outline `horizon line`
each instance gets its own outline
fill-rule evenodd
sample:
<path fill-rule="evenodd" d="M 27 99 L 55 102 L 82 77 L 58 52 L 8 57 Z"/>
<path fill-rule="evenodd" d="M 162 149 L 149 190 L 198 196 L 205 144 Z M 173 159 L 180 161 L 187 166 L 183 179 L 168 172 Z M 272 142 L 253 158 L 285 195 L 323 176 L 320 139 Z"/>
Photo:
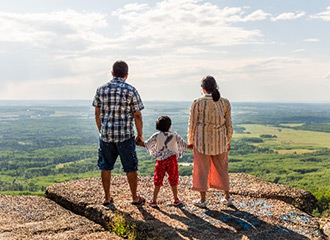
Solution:
<path fill-rule="evenodd" d="M 330 100 L 326 101 L 314 100 L 316 101 L 298 101 L 300 100 L 294 101 L 274 101 L 266 100 L 264 101 L 229 101 L 232 103 L 283 103 L 283 104 L 287 103 L 292 104 L 296 103 L 297 104 L 315 104 L 319 103 L 320 104 L 330 104 Z M 82 101 L 88 101 L 92 102 L 92 100 L 90 99 L 34 99 L 30 100 L 26 99 L 20 99 L 16 100 L 10 99 L 0 99 L 0 102 L 62 102 L 71 101 L 75 102 Z M 195 99 L 191 100 L 143 100 L 143 102 L 191 102 Z"/>

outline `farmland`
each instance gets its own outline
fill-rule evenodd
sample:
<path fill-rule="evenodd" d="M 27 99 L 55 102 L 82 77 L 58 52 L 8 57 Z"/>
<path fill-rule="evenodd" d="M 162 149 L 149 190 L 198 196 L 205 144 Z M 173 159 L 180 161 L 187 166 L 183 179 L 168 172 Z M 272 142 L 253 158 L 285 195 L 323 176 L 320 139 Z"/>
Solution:
<path fill-rule="evenodd" d="M 2 193 L 15 194 L 35 194 L 42 195 L 46 187 L 54 183 L 95 176 L 100 176 L 96 165 L 98 142 L 97 132 L 94 120 L 94 113 L 89 101 L 77 101 L 67 105 L 61 102 L 9 102 L 1 101 L 0 106 L 0 189 Z M 230 172 L 243 172 L 258 176 L 272 182 L 285 184 L 309 190 L 325 203 L 321 210 L 328 209 L 330 198 L 330 104 L 291 104 L 259 103 L 232 103 L 232 110 L 234 133 L 229 159 Z M 153 102 L 145 102 L 146 107 L 143 111 L 144 127 L 144 138 L 146 139 L 154 132 L 155 120 L 161 115 L 171 116 L 173 124 L 172 129 L 185 138 L 189 114 L 190 102 Z M 139 176 L 153 176 L 154 159 L 147 154 L 145 150 L 137 147 L 139 162 Z M 180 176 L 191 175 L 193 157 L 191 151 L 187 151 L 180 160 Z M 123 174 L 119 160 L 112 174 Z"/>

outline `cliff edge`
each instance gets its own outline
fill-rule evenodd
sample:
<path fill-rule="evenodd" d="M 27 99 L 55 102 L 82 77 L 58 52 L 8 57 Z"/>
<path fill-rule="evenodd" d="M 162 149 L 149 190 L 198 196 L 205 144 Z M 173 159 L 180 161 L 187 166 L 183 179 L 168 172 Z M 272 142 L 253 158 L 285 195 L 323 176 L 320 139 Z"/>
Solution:
<path fill-rule="evenodd" d="M 329 222 L 323 223 L 321 230 L 319 220 L 308 214 L 316 203 L 316 199 L 310 192 L 282 185 L 270 183 L 247 174 L 230 174 L 231 184 L 231 192 L 235 207 L 227 207 L 221 204 L 220 200 L 224 195 L 220 192 L 211 190 L 208 194 L 208 204 L 206 209 L 195 207 L 191 202 L 199 197 L 198 193 L 191 190 L 191 177 L 180 177 L 179 196 L 183 204 L 177 207 L 172 205 L 172 197 L 171 190 L 166 181 L 160 192 L 158 208 L 152 208 L 146 204 L 138 207 L 131 204 L 131 198 L 126 177 L 118 176 L 112 178 L 112 187 L 111 192 L 115 202 L 108 207 L 102 206 L 103 194 L 102 185 L 99 178 L 90 178 L 55 184 L 46 189 L 46 198 L 34 196 L 14 196 L 0 195 L 0 239 L 10 240 L 15 239 L 70 239 L 120 239 L 124 238 L 137 239 L 293 239 L 328 239 Z M 148 200 L 152 196 L 153 188 L 152 178 L 146 177 L 139 177 L 139 193 Z M 108 229 L 118 234 L 110 233 Z"/>

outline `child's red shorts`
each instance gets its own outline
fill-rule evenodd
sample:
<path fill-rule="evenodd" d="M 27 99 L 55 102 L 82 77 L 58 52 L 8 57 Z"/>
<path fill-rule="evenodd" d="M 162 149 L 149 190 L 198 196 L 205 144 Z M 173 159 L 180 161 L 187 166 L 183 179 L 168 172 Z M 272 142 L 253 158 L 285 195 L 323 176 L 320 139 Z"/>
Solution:
<path fill-rule="evenodd" d="M 165 175 L 165 171 L 168 175 L 168 179 L 170 186 L 173 186 L 178 185 L 179 179 L 179 175 L 177 158 L 176 155 L 174 155 L 164 160 L 156 160 L 155 170 L 154 175 L 154 185 L 159 186 L 163 186 L 163 180 Z"/>

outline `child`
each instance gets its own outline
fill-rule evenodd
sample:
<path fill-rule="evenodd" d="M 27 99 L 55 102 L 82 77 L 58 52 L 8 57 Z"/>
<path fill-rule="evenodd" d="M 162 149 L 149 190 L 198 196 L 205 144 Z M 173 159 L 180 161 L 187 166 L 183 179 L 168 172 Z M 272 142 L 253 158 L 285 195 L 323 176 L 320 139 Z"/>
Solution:
<path fill-rule="evenodd" d="M 160 131 L 155 133 L 146 141 L 144 142 L 137 142 L 137 145 L 146 147 L 147 150 L 150 155 L 156 158 L 156 162 L 154 176 L 154 181 L 155 189 L 154 187 L 153 199 L 149 203 L 150 206 L 155 207 L 157 206 L 157 198 L 160 188 L 163 184 L 163 180 L 166 171 L 168 175 L 168 180 L 173 192 L 174 200 L 173 205 L 177 206 L 181 204 L 181 202 L 178 198 L 177 193 L 177 189 L 179 178 L 178 165 L 177 158 L 182 156 L 183 153 L 187 148 L 192 149 L 193 147 L 189 145 L 175 132 L 170 132 L 171 126 L 171 119 L 167 116 L 162 116 L 157 119 L 156 124 L 156 129 Z"/>

